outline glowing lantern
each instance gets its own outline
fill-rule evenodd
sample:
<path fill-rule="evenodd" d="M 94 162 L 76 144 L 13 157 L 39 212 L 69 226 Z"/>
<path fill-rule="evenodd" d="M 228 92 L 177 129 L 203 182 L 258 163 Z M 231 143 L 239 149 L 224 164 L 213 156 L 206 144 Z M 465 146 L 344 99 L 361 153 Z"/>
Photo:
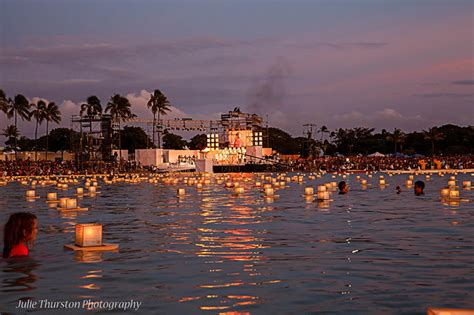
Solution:
<path fill-rule="evenodd" d="M 82 187 L 78 187 L 76 190 L 76 192 L 78 195 L 82 195 L 84 192 L 83 188 Z"/>
<path fill-rule="evenodd" d="M 450 190 L 449 194 L 449 198 L 452 199 L 458 199 L 459 197 L 459 191 L 455 190 Z"/>
<path fill-rule="evenodd" d="M 329 200 L 329 192 L 327 191 L 318 191 L 317 196 L 318 200 Z"/>
<path fill-rule="evenodd" d="M 387 183 L 385 183 L 385 178 L 384 180 L 383 178 L 379 180 L 379 184 L 382 186 L 383 186 Z"/>
<path fill-rule="evenodd" d="M 363 186 L 367 185 L 367 180 L 363 179 L 362 178 L 361 183 Z"/>
<path fill-rule="evenodd" d="M 26 197 L 30 198 L 34 198 L 35 196 L 35 190 L 29 190 L 27 191 L 26 192 Z"/>
<path fill-rule="evenodd" d="M 455 180 L 449 180 L 448 182 L 448 186 L 451 187 L 456 185 L 456 184 Z"/>
<path fill-rule="evenodd" d="M 71 199 L 67 199 L 66 204 L 66 208 L 69 209 L 73 209 L 77 208 L 77 200 L 73 198 L 69 198 Z"/>
<path fill-rule="evenodd" d="M 322 185 L 319 185 L 318 188 L 318 192 L 323 192 L 327 190 L 326 186 Z"/>
<path fill-rule="evenodd" d="M 48 201 L 57 200 L 57 193 L 48 193 L 47 195 L 47 199 Z"/>
<path fill-rule="evenodd" d="M 244 193 L 244 188 L 240 187 L 236 187 L 234 190 L 235 194 L 240 194 Z"/>
<path fill-rule="evenodd" d="M 407 180 L 406 182 L 406 186 L 409 187 L 413 185 L 413 181 L 411 180 Z"/>
<path fill-rule="evenodd" d="M 264 192 L 266 196 L 274 196 L 274 192 L 273 188 L 265 188 Z"/>
<path fill-rule="evenodd" d="M 75 244 L 80 247 L 95 246 L 102 246 L 102 224 L 76 224 L 76 231 Z"/>
<path fill-rule="evenodd" d="M 177 192 L 178 196 L 184 196 L 185 194 L 185 190 L 184 188 L 181 188 L 177 189 Z"/>
<path fill-rule="evenodd" d="M 450 193 L 450 189 L 446 188 L 442 189 L 441 189 L 440 193 L 442 198 L 444 198 L 449 197 Z"/>
<path fill-rule="evenodd" d="M 59 207 L 62 208 L 66 208 L 67 206 L 67 200 L 70 198 L 65 197 L 64 198 L 60 198 L 59 201 Z"/>
<path fill-rule="evenodd" d="M 468 188 L 472 187 L 471 186 L 471 181 L 464 181 L 463 183 L 463 187 Z"/>
<path fill-rule="evenodd" d="M 313 187 L 305 187 L 305 195 L 313 195 L 314 193 L 314 191 Z"/>

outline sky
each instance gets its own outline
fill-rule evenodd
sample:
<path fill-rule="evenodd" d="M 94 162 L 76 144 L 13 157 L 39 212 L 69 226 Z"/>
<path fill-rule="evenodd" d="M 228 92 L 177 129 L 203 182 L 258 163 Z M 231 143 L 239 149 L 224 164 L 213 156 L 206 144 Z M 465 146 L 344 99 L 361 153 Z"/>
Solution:
<path fill-rule="evenodd" d="M 175 0 L 171 1 L 75 0 L 0 0 L 0 86 L 10 98 L 21 92 L 33 103 L 40 98 L 58 103 L 64 116 L 61 126 L 70 127 L 70 115 L 79 113 L 79 106 L 91 95 L 98 95 L 104 106 L 114 93 L 127 96 L 132 104 L 132 110 L 141 118 L 152 118 L 145 104 L 154 88 L 162 90 L 174 107 L 168 118 L 182 117 L 213 119 L 235 107 L 267 117 L 270 125 L 281 128 L 296 136 L 302 135 L 303 125 L 308 123 L 335 128 L 369 127 L 413 131 L 449 123 L 465 126 L 474 124 L 474 1 L 470 0 L 251 0 Z M 19 122 L 20 133 L 31 138 L 34 134 L 34 123 Z M 12 122 L 0 113 L 0 130 Z M 46 127 L 40 126 L 40 135 Z"/>

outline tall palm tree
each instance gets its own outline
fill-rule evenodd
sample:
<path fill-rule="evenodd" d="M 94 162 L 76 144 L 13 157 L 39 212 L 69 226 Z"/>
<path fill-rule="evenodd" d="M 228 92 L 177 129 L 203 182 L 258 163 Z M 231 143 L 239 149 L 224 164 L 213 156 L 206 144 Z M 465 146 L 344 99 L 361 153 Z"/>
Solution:
<path fill-rule="evenodd" d="M 435 149 L 435 143 L 439 141 L 444 139 L 444 133 L 440 132 L 437 127 L 432 127 L 427 130 L 423 130 L 425 140 L 429 140 L 431 142 L 432 150 L 432 155 L 434 155 Z"/>
<path fill-rule="evenodd" d="M 8 102 L 7 117 L 10 118 L 14 117 L 14 125 L 18 132 L 17 123 L 17 119 L 19 115 L 22 120 L 30 120 L 29 110 L 30 108 L 30 104 L 26 98 L 26 97 L 20 94 L 19 94 L 15 96 L 13 101 Z M 16 153 L 17 143 L 17 138 L 15 138 L 15 151 Z"/>
<path fill-rule="evenodd" d="M 156 89 L 153 94 L 150 95 L 150 98 L 147 104 L 148 108 L 150 108 L 153 114 L 153 130 L 152 132 L 153 144 L 155 144 L 155 127 L 157 120 L 160 122 L 160 115 L 166 115 L 170 110 L 171 112 L 170 104 L 166 96 L 158 89 Z M 158 148 L 161 148 L 161 129 L 160 127 L 158 138 Z M 158 115 L 158 119 L 156 119 L 156 115 Z"/>
<path fill-rule="evenodd" d="M 5 112 L 3 113 L 7 114 L 9 106 L 9 101 L 6 96 L 5 92 L 1 89 L 0 90 L 0 111 Z"/>
<path fill-rule="evenodd" d="M 61 111 L 60 113 L 58 106 L 53 102 L 51 102 L 45 107 L 44 112 L 44 119 L 46 122 L 46 137 L 47 135 L 46 142 L 46 160 L 48 159 L 49 141 L 49 122 L 53 122 L 58 123 L 61 121 Z"/>
<path fill-rule="evenodd" d="M 119 157 L 121 161 L 121 121 L 135 116 L 131 111 L 131 105 L 128 99 L 124 97 L 119 94 L 114 94 L 110 99 L 105 109 L 105 113 L 110 113 L 114 122 L 118 123 L 119 128 L 118 130 L 119 152 Z"/>
<path fill-rule="evenodd" d="M 400 151 L 402 151 L 402 144 L 404 143 L 406 136 L 400 129 L 396 128 L 395 128 L 393 133 L 388 135 L 387 134 L 386 140 L 394 143 L 394 153 L 397 153 L 397 145 L 400 144 Z"/>
<path fill-rule="evenodd" d="M 19 135 L 19 133 L 17 129 L 14 125 L 10 125 L 6 127 L 6 128 L 2 130 L 2 135 L 6 137 L 7 139 L 6 144 L 11 147 L 12 144 L 15 144 L 17 139 Z M 16 152 L 16 147 L 15 150 Z"/>
<path fill-rule="evenodd" d="M 31 104 L 30 118 L 32 117 L 36 120 L 35 133 L 35 143 L 34 147 L 35 155 L 35 161 L 37 161 L 37 137 L 38 125 L 39 125 L 43 122 L 45 118 L 45 114 L 46 104 L 43 100 L 39 100 L 36 104 Z"/>

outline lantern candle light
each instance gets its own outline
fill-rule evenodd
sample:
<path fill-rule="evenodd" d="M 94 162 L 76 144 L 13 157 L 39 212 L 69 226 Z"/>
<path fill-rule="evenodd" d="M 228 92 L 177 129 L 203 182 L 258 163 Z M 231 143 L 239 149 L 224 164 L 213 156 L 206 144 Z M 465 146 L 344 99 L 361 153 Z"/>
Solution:
<path fill-rule="evenodd" d="M 312 195 L 314 194 L 314 190 L 313 187 L 305 187 L 305 195 L 307 196 Z"/>
<path fill-rule="evenodd" d="M 458 199 L 459 197 L 459 191 L 455 190 L 450 190 L 449 194 L 449 198 L 452 199 Z"/>
<path fill-rule="evenodd" d="M 27 191 L 26 192 L 26 197 L 29 198 L 36 198 L 35 191 L 36 190 L 29 190 Z"/>
<path fill-rule="evenodd" d="M 102 246 L 102 224 L 77 224 L 76 229 L 75 244 L 80 247 L 97 246 Z"/>

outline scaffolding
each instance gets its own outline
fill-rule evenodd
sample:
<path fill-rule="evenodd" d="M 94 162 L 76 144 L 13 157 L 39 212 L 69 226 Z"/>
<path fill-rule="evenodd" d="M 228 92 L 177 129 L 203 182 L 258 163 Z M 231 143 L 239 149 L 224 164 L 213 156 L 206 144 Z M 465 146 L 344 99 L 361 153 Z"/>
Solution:
<path fill-rule="evenodd" d="M 117 135 L 114 131 L 118 130 L 118 126 L 112 123 L 112 119 L 111 115 L 104 114 L 102 115 L 87 115 L 83 116 L 77 115 L 73 115 L 71 119 L 72 125 L 72 129 L 80 135 L 77 143 L 72 143 L 72 149 L 76 155 L 76 161 L 81 168 L 86 164 L 89 165 L 94 165 L 98 163 L 112 161 L 112 143 Z"/>

